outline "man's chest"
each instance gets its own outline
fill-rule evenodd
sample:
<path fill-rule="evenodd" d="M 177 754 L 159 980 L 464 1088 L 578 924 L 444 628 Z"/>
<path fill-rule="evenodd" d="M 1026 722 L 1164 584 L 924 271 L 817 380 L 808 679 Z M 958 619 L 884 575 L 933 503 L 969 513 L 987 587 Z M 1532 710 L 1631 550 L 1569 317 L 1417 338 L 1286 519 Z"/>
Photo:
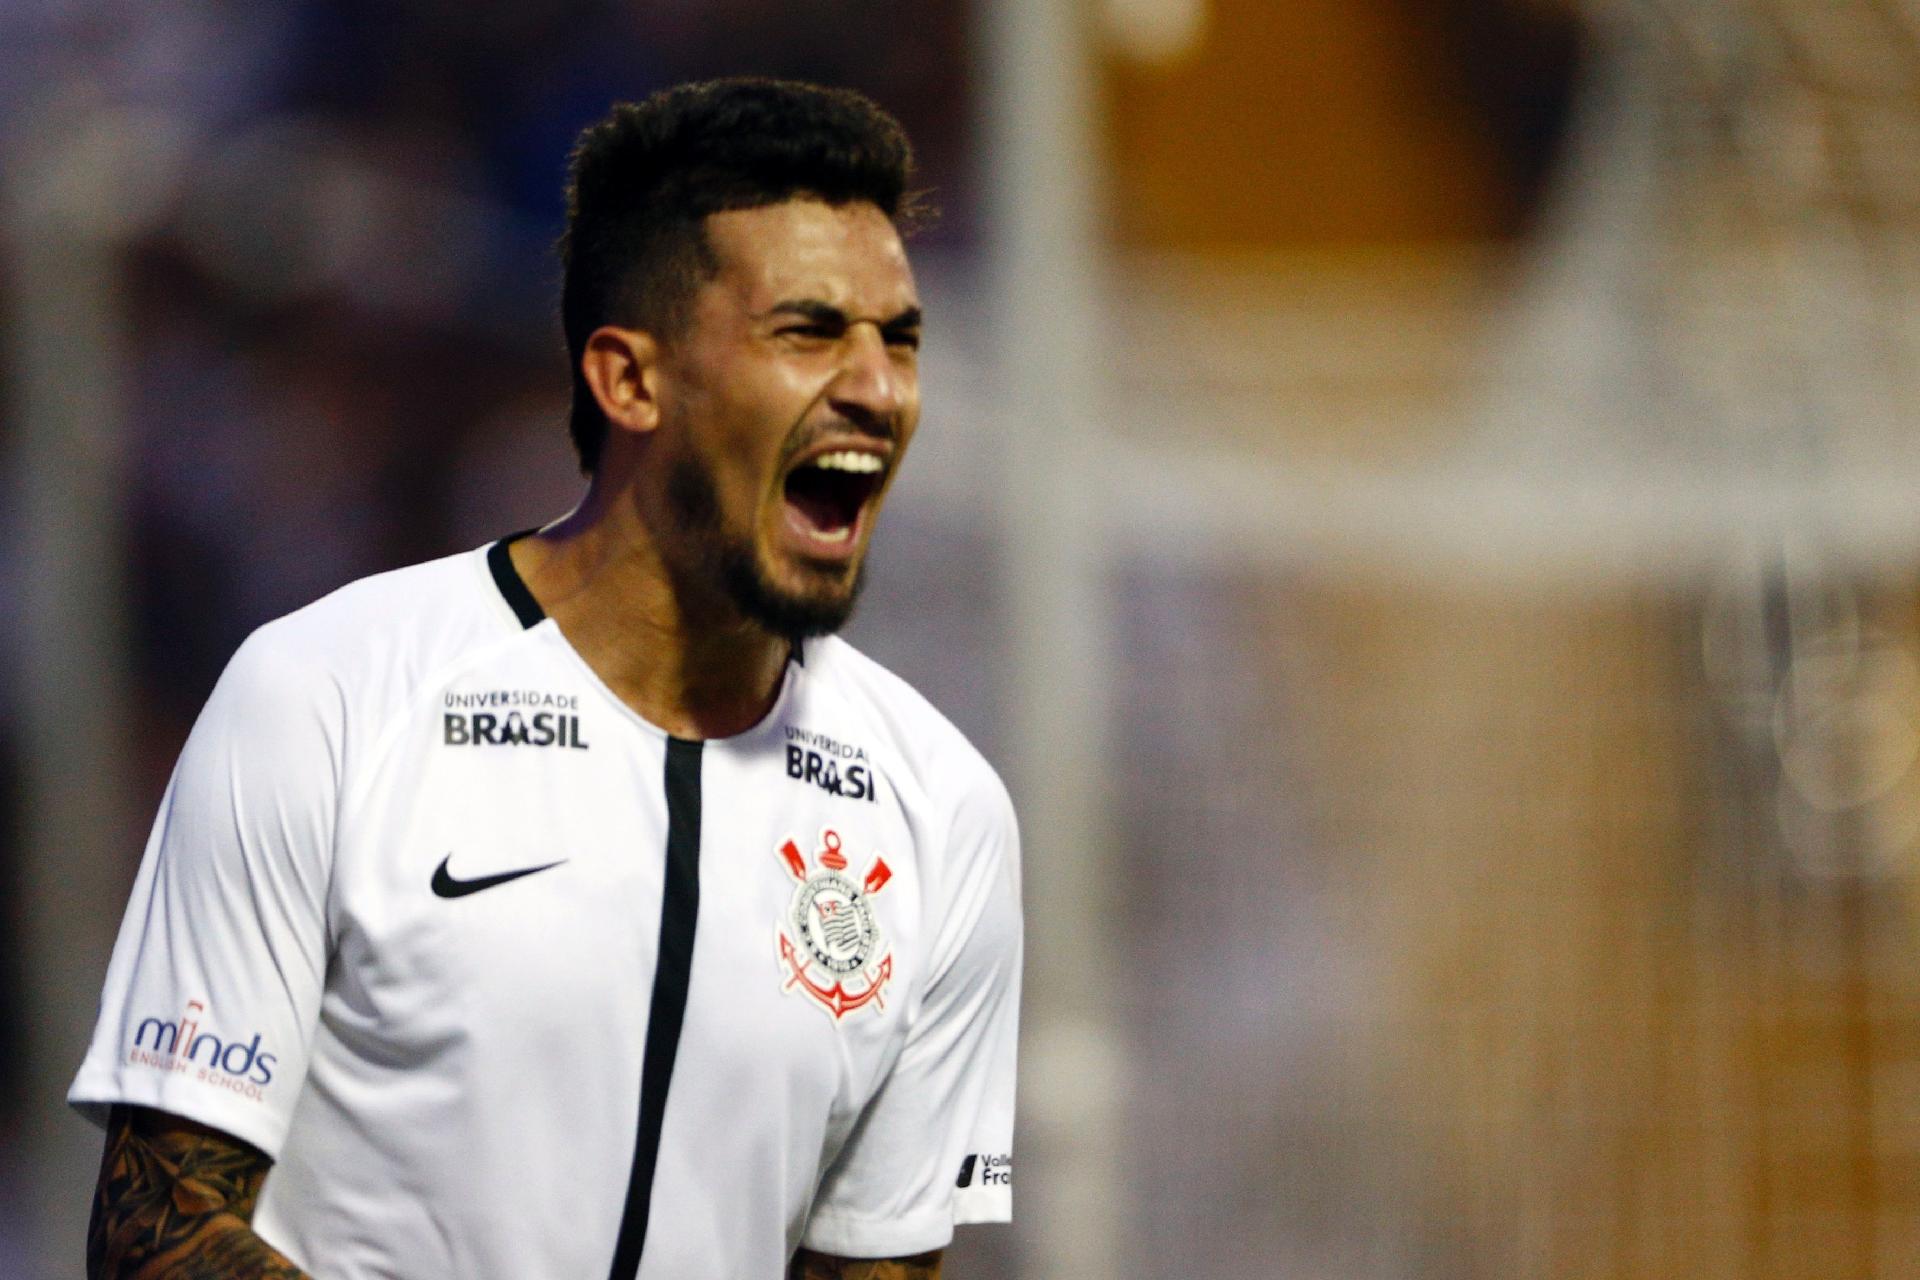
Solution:
<path fill-rule="evenodd" d="M 869 748 L 847 731 L 778 718 L 746 737 L 707 744 L 676 743 L 593 705 L 527 690 L 515 705 L 443 705 L 394 743 L 345 824 L 332 894 L 333 956 L 325 1017 L 343 1052 L 430 1064 L 472 1089 L 504 1063 L 555 1063 L 557 1079 L 606 1098 L 636 1086 L 650 1027 L 663 1007 L 679 1010 L 679 1068 L 734 1083 L 746 1098 L 763 1095 L 770 1079 L 810 1100 L 820 1122 L 856 1110 L 894 1055 L 921 966 L 923 904 L 916 833 Z"/>

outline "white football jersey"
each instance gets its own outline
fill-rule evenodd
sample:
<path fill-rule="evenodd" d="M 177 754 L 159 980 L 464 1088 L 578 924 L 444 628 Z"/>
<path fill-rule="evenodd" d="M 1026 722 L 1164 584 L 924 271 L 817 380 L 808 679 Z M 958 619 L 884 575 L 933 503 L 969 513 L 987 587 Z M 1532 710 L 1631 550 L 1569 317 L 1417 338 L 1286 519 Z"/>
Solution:
<path fill-rule="evenodd" d="M 797 1246 L 858 1258 L 905 1255 L 946 1245 L 956 1222 L 1007 1220 L 1011 1206 L 1011 1133 L 1021 945 L 1016 826 L 1004 786 L 963 736 L 904 683 L 839 640 L 810 641 L 788 665 L 774 708 L 751 731 L 702 743 L 673 738 L 635 715 L 594 676 L 515 574 L 504 544 L 360 581 L 255 633 L 232 659 L 189 738 L 161 806 L 112 958 L 97 1029 L 69 1099 L 98 1122 L 114 1102 L 160 1108 L 231 1133 L 276 1158 L 253 1221 L 260 1235 L 318 1276 L 777 1280 Z"/>

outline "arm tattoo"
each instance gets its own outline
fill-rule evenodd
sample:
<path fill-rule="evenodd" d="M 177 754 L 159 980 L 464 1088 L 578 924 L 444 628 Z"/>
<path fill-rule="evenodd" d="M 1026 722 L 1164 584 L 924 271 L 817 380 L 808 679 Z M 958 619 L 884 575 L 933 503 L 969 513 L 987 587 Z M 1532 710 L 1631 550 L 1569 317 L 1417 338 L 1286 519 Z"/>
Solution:
<path fill-rule="evenodd" d="M 93 1280 L 307 1280 L 305 1273 L 259 1238 L 249 1224 L 271 1161 L 255 1148 L 218 1131 L 159 1111 L 118 1105 L 113 1109 L 89 1228 L 87 1274 Z"/>
<path fill-rule="evenodd" d="M 802 1249 L 794 1258 L 788 1280 L 940 1280 L 942 1251 L 937 1250 L 912 1257 L 880 1260 L 837 1258 Z"/>

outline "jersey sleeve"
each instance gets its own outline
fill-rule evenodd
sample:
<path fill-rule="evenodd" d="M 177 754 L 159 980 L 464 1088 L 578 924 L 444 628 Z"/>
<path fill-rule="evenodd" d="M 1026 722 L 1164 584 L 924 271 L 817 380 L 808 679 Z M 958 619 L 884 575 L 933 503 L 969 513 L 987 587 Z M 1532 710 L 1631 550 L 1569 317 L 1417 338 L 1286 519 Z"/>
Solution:
<path fill-rule="evenodd" d="M 988 782 L 961 809 L 954 821 L 945 918 L 937 922 L 926 990 L 899 1056 L 824 1178 L 801 1241 L 809 1249 L 845 1257 L 897 1257 L 945 1247 L 956 1223 L 1008 1221 L 1012 1203 L 1012 1136 L 1022 947 L 1018 829 L 1004 789 L 989 773 Z"/>
<path fill-rule="evenodd" d="M 224 672 L 183 748 L 154 824 L 111 958 L 93 1039 L 68 1096 L 71 1104 L 99 1124 L 112 1103 L 136 1104 L 168 1111 L 225 1131 L 277 1157 L 304 1076 L 327 965 L 326 902 L 340 780 L 345 712 L 337 682 L 274 642 L 271 627 L 247 640 Z"/>

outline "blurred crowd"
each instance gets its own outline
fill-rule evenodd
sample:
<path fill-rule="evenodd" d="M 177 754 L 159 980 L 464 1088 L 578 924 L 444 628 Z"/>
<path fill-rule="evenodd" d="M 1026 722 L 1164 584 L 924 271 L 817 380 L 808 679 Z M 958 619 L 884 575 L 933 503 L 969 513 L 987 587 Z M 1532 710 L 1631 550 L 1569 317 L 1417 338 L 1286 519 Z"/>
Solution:
<path fill-rule="evenodd" d="M 118 327 L 131 408 L 132 527 L 144 703 L 178 730 L 246 631 L 356 575 L 497 535 L 503 518 L 546 519 L 569 504 L 574 485 L 564 443 L 553 243 L 561 224 L 566 156 L 572 137 L 612 103 L 720 70 L 815 78 L 864 88 L 905 118 L 948 215 L 937 234 L 963 235 L 967 219 L 957 169 L 966 120 L 958 5 L 916 6 L 911 22 L 896 7 L 842 0 L 843 22 L 822 23 L 817 9 L 751 0 L 639 6 L 579 0 L 478 7 L 433 1 L 254 4 L 208 2 L 185 5 L 19 3 L 0 12 L 0 40 L 16 73 L 0 82 L 0 124 L 10 158 L 74 134 L 79 112 L 142 134 L 164 173 L 147 173 L 141 217 L 124 231 L 126 266 Z M 822 33 L 866 30 L 859 44 Z"/>

